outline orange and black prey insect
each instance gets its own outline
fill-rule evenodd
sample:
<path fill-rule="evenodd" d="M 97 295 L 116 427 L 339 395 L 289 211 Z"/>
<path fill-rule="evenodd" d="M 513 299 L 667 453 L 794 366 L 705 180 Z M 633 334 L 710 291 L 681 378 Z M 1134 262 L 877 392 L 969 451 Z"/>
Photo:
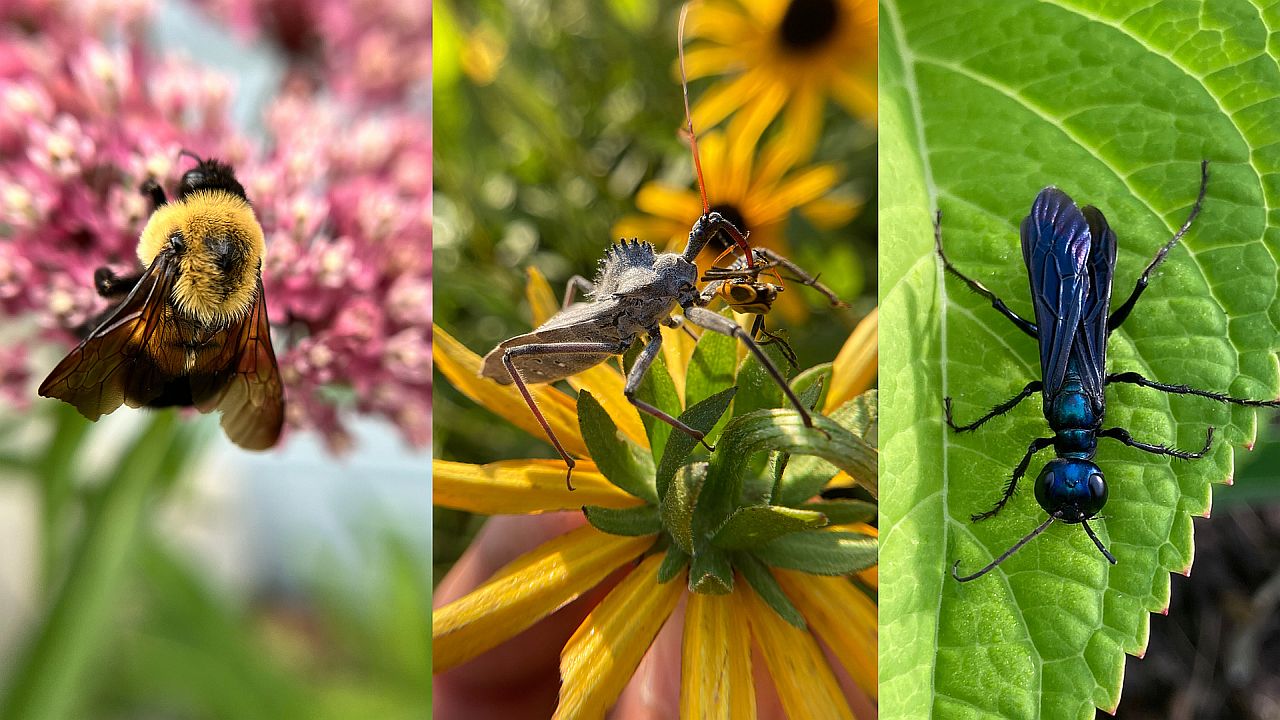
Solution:
<path fill-rule="evenodd" d="M 99 295 L 117 303 L 102 314 L 84 340 L 61 361 L 40 386 L 38 394 L 67 402 L 92 421 L 124 404 L 134 407 L 193 406 L 203 413 L 220 410 L 222 427 L 233 442 L 247 449 L 262 450 L 277 444 L 284 416 L 283 390 L 271 341 L 261 275 L 265 247 L 263 231 L 231 167 L 214 159 L 203 159 L 184 151 L 198 163 L 181 177 L 176 199 L 169 201 L 160 185 L 150 180 L 140 188 L 155 207 L 142 233 L 137 252 L 142 269 L 121 277 L 104 266 L 95 272 L 94 283 Z"/>

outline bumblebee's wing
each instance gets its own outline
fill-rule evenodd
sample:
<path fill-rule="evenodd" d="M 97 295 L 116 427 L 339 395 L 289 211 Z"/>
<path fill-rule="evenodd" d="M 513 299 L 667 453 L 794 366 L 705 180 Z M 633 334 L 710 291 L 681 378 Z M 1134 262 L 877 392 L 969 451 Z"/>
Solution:
<path fill-rule="evenodd" d="M 1079 328 L 1085 298 L 1089 291 L 1090 280 L 1087 267 L 1092 236 L 1085 218 L 1065 192 L 1049 186 L 1039 193 L 1021 227 L 1022 248 L 1028 272 L 1038 331 L 1045 397 L 1052 397 L 1062 386 Z"/>
<path fill-rule="evenodd" d="M 59 363 L 37 390 L 41 396 L 60 399 L 72 405 L 88 419 L 95 420 L 126 403 L 133 407 L 144 406 L 161 394 L 167 379 L 148 354 L 148 348 L 163 348 L 166 300 L 176 279 L 176 267 L 171 254 L 166 252 L 159 254 L 122 302 L 73 350 Z"/>
<path fill-rule="evenodd" d="M 239 446 L 253 450 L 268 449 L 277 443 L 283 423 L 284 411 L 283 389 L 269 333 L 269 326 L 262 283 L 259 278 L 256 299 L 249 313 L 239 323 L 228 328 L 222 354 L 211 366 L 219 369 L 213 373 L 192 373 L 190 377 L 193 404 L 202 412 L 222 411 L 221 425 L 229 438 Z"/>

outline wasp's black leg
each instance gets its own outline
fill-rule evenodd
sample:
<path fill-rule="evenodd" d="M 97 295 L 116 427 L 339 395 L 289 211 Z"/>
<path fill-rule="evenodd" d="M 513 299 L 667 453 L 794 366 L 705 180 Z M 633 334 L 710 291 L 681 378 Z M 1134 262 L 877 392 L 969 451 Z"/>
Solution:
<path fill-rule="evenodd" d="M 1161 248 L 1140 276 L 1132 293 L 1108 318 L 1108 332 L 1114 330 L 1124 322 L 1148 284 L 1150 275 L 1158 265 L 1162 263 L 1167 254 L 1179 241 L 1185 234 L 1199 213 L 1206 193 L 1208 177 L 1207 167 L 1208 160 L 1201 163 L 1201 181 L 1198 195 L 1193 207 L 1186 220 L 1170 241 Z"/>
<path fill-rule="evenodd" d="M 780 352 L 793 370 L 798 369 L 797 356 L 789 344 L 781 335 L 768 331 L 764 326 L 764 315 L 757 315 L 749 332 L 753 338 L 757 339 L 761 346 L 776 344 Z"/>
<path fill-rule="evenodd" d="M 994 309 L 1006 316 L 1021 330 L 1033 338 L 1039 339 L 1036 325 L 1013 312 L 1000 298 L 980 283 L 968 277 L 959 271 L 949 260 L 943 250 L 941 238 L 941 210 L 935 216 L 935 245 L 936 251 L 943 263 L 946 270 L 964 282 L 972 290 L 990 301 Z"/>
<path fill-rule="evenodd" d="M 94 286 L 99 295 L 105 298 L 112 299 L 126 294 L 132 290 L 140 280 L 142 276 L 142 271 L 127 276 L 118 276 L 109 268 L 104 266 L 97 269 L 94 274 Z"/>
<path fill-rule="evenodd" d="M 972 521 L 976 522 L 990 518 L 998 514 L 1013 495 L 1016 489 L 1017 483 L 1026 472 L 1032 457 L 1036 453 L 1053 445 L 1053 438 L 1037 438 L 1031 442 L 1026 453 L 1014 471 L 1006 486 L 1003 496 L 991 509 L 985 512 L 971 516 Z"/>
<path fill-rule="evenodd" d="M 944 398 L 944 406 L 945 420 L 949 427 L 958 432 L 965 432 L 973 430 L 993 418 L 1004 414 L 1011 410 L 1023 400 L 1033 394 L 1043 389 L 1043 381 L 1037 380 L 1029 383 L 1014 397 L 996 406 L 989 412 L 970 424 L 959 426 L 953 422 L 951 397 Z"/>
<path fill-rule="evenodd" d="M 1124 444 L 1153 454 L 1166 455 L 1181 459 L 1199 459 L 1204 457 L 1210 450 L 1214 429 L 1211 425 L 1207 431 L 1205 444 L 1202 450 L 1195 452 L 1183 451 L 1161 445 L 1146 443 L 1133 439 L 1127 430 L 1119 427 L 1109 428 L 1099 432 L 1097 437 L 1105 437 L 1118 440 Z"/>
<path fill-rule="evenodd" d="M 1109 374 L 1106 379 L 1107 384 L 1116 382 L 1132 384 L 1159 390 L 1173 394 L 1198 396 L 1221 402 L 1250 407 L 1280 407 L 1280 400 L 1270 401 L 1238 398 L 1215 392 L 1196 389 L 1183 385 L 1171 385 L 1150 380 L 1134 372 Z"/>
<path fill-rule="evenodd" d="M 153 179 L 147 179 L 140 187 L 140 192 L 151 200 L 153 206 L 153 210 L 167 204 L 167 197 L 162 187 Z"/>

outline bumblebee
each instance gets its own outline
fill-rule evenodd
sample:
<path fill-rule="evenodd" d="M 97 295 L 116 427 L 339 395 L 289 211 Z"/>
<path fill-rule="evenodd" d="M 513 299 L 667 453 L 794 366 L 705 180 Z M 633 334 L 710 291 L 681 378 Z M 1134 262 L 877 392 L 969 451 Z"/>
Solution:
<path fill-rule="evenodd" d="M 124 404 L 134 407 L 193 406 L 203 413 L 220 410 L 222 427 L 231 441 L 247 449 L 262 450 L 277 444 L 284 416 L 283 389 L 271 341 L 261 275 L 265 247 L 264 234 L 241 185 L 228 165 L 183 151 L 198 164 L 183 175 L 173 201 L 154 180 L 140 188 L 154 205 L 137 247 L 140 270 L 121 277 L 105 266 L 95 271 L 94 282 L 98 294 L 116 303 L 97 318 L 84 340 L 60 362 L 39 387 L 39 395 L 64 400 L 92 421 Z"/>

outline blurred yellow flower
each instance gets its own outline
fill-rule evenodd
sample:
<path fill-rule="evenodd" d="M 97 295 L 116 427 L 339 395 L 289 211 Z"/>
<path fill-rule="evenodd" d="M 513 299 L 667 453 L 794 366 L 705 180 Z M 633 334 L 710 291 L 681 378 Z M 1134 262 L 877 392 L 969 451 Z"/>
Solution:
<path fill-rule="evenodd" d="M 509 639 L 621 571 L 624 576 L 591 611 L 561 651 L 557 718 L 601 717 L 612 706 L 683 595 L 688 597 L 683 628 L 681 716 L 704 718 L 750 718 L 755 716 L 752 646 L 757 646 L 789 717 L 854 718 L 834 668 L 817 643 L 821 637 L 838 664 L 868 698 L 876 698 L 877 618 L 875 601 L 847 577 L 815 575 L 777 568 L 762 569 L 808 625 L 791 624 L 738 573 L 728 595 L 690 593 L 687 564 L 664 582 L 659 580 L 664 548 L 672 542 L 668 530 L 640 536 L 612 535 L 587 525 L 542 544 L 507 564 L 474 591 L 437 609 L 433 615 L 433 665 L 436 673 L 455 667 Z M 638 508 L 649 502 L 613 486 L 587 455 L 571 397 L 552 387 L 540 387 L 538 402 L 567 449 L 582 459 L 574 473 L 575 491 L 565 488 L 562 463 L 548 460 L 510 460 L 481 466 L 443 460 L 433 462 L 434 504 L 486 514 L 580 511 L 585 504 L 609 508 Z M 437 366 L 454 386 L 486 407 L 540 437 L 544 436 L 512 389 L 477 377 L 481 359 L 439 328 L 435 329 Z M 644 429 L 621 394 L 622 374 L 611 362 L 572 378 L 571 385 L 590 390 L 628 439 L 647 449 Z M 832 368 L 832 387 L 851 394 L 872 381 L 876 354 L 842 351 Z M 556 309 L 549 285 L 539 274 L 531 273 L 528 294 L 538 323 Z M 829 528 L 873 538 L 874 528 L 850 523 Z M 876 344 L 875 332 L 853 332 L 859 343 Z M 875 589 L 874 573 L 861 572 L 862 584 Z M 683 365 L 670 374 L 684 375 Z"/>
<path fill-rule="evenodd" d="M 687 36 L 702 41 L 691 45 L 686 55 L 686 74 L 691 79 L 722 75 L 727 78 L 704 94 L 692 109 L 695 128 L 711 128 L 735 112 L 731 127 L 736 126 L 745 134 L 758 137 L 781 111 L 784 115 L 783 133 L 790 138 L 789 149 L 800 158 L 810 157 L 821 132 L 825 103 L 828 95 L 849 112 L 874 124 L 877 104 L 877 4 L 869 0 L 707 0 L 692 5 L 688 17 Z"/>

